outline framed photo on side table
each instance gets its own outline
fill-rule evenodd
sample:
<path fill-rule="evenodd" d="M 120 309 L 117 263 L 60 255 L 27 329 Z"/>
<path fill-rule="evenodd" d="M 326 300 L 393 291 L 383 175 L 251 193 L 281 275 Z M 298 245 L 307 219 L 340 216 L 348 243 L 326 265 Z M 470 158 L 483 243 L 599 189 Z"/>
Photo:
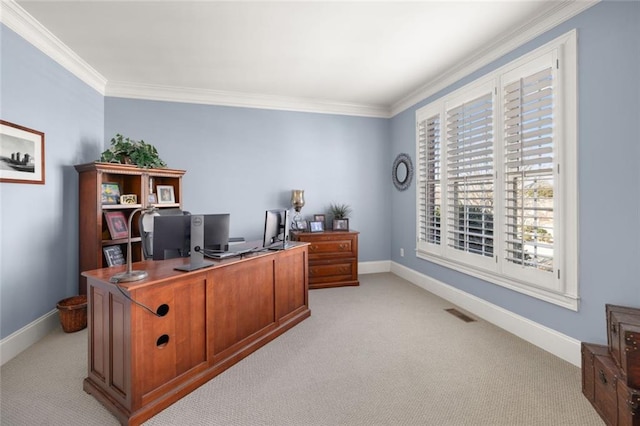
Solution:
<path fill-rule="evenodd" d="M 309 232 L 323 232 L 324 230 L 324 222 L 320 221 L 310 221 L 309 224 Z"/>
<path fill-rule="evenodd" d="M 2 120 L 0 120 L 0 182 L 36 184 L 45 184 L 45 158 L 44 133 Z"/>
<path fill-rule="evenodd" d="M 349 219 L 334 219 L 333 222 L 333 230 L 339 230 L 348 231 L 349 229 Z"/>
<path fill-rule="evenodd" d="M 170 185 L 157 185 L 156 189 L 157 189 L 158 204 L 170 204 L 175 203 L 175 198 L 174 187 Z"/>
<path fill-rule="evenodd" d="M 109 231 L 113 240 L 127 238 L 128 236 L 128 230 L 126 217 L 122 211 L 105 211 L 104 213 Z"/>

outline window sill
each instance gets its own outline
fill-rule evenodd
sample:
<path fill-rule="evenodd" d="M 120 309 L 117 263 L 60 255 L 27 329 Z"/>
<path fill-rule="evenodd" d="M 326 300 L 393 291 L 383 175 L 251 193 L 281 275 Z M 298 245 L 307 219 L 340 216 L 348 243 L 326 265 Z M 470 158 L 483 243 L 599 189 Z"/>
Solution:
<path fill-rule="evenodd" d="M 492 272 L 475 268 L 419 250 L 416 250 L 416 257 L 480 279 L 518 292 L 562 307 L 570 310 L 577 311 L 578 307 L 579 298 L 565 293 L 560 293 L 502 276 Z"/>

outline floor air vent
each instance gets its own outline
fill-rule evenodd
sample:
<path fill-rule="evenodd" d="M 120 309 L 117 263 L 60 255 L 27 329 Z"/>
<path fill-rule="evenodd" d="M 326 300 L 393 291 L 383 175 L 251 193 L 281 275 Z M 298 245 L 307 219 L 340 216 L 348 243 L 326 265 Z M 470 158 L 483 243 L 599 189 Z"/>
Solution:
<path fill-rule="evenodd" d="M 476 320 L 461 312 L 454 308 L 448 308 L 450 309 L 445 309 L 446 311 L 460 319 L 465 322 L 473 322 Z"/>

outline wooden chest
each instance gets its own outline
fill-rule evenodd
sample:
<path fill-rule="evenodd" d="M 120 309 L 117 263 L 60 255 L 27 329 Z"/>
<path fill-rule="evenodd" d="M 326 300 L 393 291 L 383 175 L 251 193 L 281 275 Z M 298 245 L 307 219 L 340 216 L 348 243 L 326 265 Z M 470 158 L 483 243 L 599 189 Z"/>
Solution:
<path fill-rule="evenodd" d="M 594 358 L 594 370 L 595 374 L 594 381 L 594 406 L 606 423 L 613 426 L 617 425 L 618 406 L 617 401 L 617 378 L 616 373 L 617 369 L 611 358 L 612 357 L 596 355 Z"/>
<path fill-rule="evenodd" d="M 640 426 L 640 360 L 637 341 L 640 334 L 640 309 L 611 305 L 606 305 L 607 329 L 607 346 L 588 343 L 583 342 L 581 346 L 582 358 L 582 391 L 608 426 Z"/>
<path fill-rule="evenodd" d="M 344 286 L 359 286 L 358 275 L 358 231 L 338 231 L 308 232 L 292 231 L 291 235 L 293 240 L 311 243 L 309 247 L 309 289 Z"/>
<path fill-rule="evenodd" d="M 613 305 L 606 305 L 609 350 L 614 361 L 621 370 L 623 376 L 622 378 L 629 387 L 634 388 L 640 388 L 640 348 L 638 344 L 640 340 L 640 309 L 631 308 Z"/>
<path fill-rule="evenodd" d="M 593 404 L 595 400 L 595 377 L 596 379 L 595 360 L 596 356 L 608 356 L 608 346 L 593 344 L 583 342 L 581 345 L 582 369 L 582 391 L 585 396 Z"/>
<path fill-rule="evenodd" d="M 592 404 L 608 426 L 640 426 L 640 391 L 628 387 L 624 381 L 620 379 L 619 374 L 620 369 L 616 366 L 608 352 L 608 346 L 582 343 L 582 392 Z"/>

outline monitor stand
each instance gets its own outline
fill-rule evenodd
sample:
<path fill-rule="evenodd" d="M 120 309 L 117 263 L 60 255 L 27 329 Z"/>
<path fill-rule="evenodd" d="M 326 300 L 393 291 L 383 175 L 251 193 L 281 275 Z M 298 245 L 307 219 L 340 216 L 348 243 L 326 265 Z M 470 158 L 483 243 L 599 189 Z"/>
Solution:
<path fill-rule="evenodd" d="M 202 215 L 191 215 L 190 258 L 190 263 L 176 268 L 176 270 L 185 271 L 191 271 L 215 265 L 215 263 L 204 260 L 204 256 L 200 249 L 204 246 L 204 219 Z"/>

